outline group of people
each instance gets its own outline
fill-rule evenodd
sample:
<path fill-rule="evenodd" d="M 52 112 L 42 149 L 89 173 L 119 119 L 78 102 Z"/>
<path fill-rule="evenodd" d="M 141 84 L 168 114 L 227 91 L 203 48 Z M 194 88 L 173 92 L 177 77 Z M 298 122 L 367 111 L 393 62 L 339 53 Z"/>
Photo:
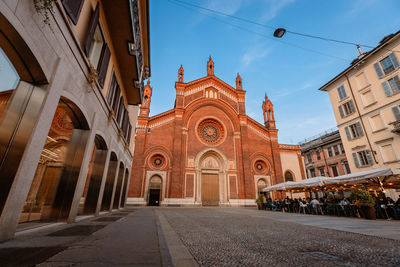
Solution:
<path fill-rule="evenodd" d="M 359 209 L 360 205 L 359 201 L 352 201 L 351 199 L 344 197 L 339 199 L 331 195 L 330 197 L 314 198 L 294 198 L 294 199 L 287 197 L 283 199 L 277 199 L 273 200 L 270 198 L 264 197 L 263 205 L 263 209 L 275 211 L 292 212 L 296 212 L 308 214 L 334 215 L 341 216 L 346 216 L 363 217 L 362 211 Z M 400 219 L 400 195 L 396 202 L 392 198 L 383 195 L 375 197 L 375 208 L 377 217 L 385 219 Z"/>

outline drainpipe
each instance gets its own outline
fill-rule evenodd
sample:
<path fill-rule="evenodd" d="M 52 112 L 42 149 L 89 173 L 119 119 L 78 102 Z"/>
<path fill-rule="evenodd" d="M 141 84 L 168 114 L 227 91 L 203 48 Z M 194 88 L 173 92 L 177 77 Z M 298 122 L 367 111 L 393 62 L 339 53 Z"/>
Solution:
<path fill-rule="evenodd" d="M 358 114 L 358 118 L 359 118 L 366 138 L 374 160 L 375 164 L 378 164 L 378 162 L 375 155 L 376 152 L 372 149 L 371 143 L 367 134 L 366 129 L 365 131 L 365 126 L 361 116 L 357 102 L 354 95 L 353 90 L 348 77 L 346 73 L 344 76 L 345 76 L 350 89 L 350 91 L 354 100 L 354 104 L 356 108 Z"/>

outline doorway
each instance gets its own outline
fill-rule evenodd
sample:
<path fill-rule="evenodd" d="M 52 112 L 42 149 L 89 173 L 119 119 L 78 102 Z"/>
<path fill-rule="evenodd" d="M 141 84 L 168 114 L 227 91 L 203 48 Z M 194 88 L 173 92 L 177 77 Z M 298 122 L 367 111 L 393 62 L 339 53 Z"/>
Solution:
<path fill-rule="evenodd" d="M 219 204 L 219 178 L 218 174 L 202 174 L 202 185 L 201 189 L 202 193 L 202 205 L 205 206 L 218 206 Z"/>
<path fill-rule="evenodd" d="M 151 206 L 159 206 L 161 201 L 161 189 L 162 181 L 161 177 L 157 176 L 153 176 L 150 180 L 148 195 L 148 205 Z"/>
<path fill-rule="evenodd" d="M 150 189 L 149 192 L 149 206 L 159 206 L 160 202 L 160 189 Z"/>

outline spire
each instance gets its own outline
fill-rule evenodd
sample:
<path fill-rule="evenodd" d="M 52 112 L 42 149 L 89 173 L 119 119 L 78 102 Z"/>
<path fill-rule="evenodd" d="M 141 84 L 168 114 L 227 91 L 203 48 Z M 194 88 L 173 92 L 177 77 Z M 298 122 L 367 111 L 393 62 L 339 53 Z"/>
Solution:
<path fill-rule="evenodd" d="M 183 65 L 181 65 L 178 71 L 178 82 L 183 82 L 184 76 L 184 70 L 182 66 Z"/>
<path fill-rule="evenodd" d="M 146 86 L 144 88 L 142 103 L 140 109 L 140 116 L 148 117 L 150 110 L 150 106 L 152 93 L 152 89 L 150 86 L 150 79 L 148 79 L 147 82 Z"/>
<path fill-rule="evenodd" d="M 214 75 L 214 63 L 211 57 L 211 56 L 210 54 L 209 59 L 207 63 L 207 76 Z"/>
<path fill-rule="evenodd" d="M 242 90 L 242 79 L 240 75 L 238 74 L 240 73 L 237 73 L 236 82 L 236 89 L 238 90 Z"/>
<path fill-rule="evenodd" d="M 274 115 L 273 106 L 272 102 L 268 99 L 267 94 L 266 92 L 265 94 L 265 99 L 263 102 L 262 107 L 263 111 L 264 119 L 265 126 L 269 129 L 275 129 L 275 120 Z"/>

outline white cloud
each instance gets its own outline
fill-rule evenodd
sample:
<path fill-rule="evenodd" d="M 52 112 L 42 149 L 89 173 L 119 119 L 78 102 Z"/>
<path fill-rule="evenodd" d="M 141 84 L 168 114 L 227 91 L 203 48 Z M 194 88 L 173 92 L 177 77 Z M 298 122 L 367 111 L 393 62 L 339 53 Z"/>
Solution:
<path fill-rule="evenodd" d="M 206 6 L 207 8 L 219 11 L 220 12 L 230 15 L 232 15 L 236 13 L 240 8 L 244 2 L 244 0 L 209 0 Z"/>
<path fill-rule="evenodd" d="M 267 48 L 264 46 L 260 45 L 256 45 L 251 48 L 246 52 L 243 55 L 241 59 L 243 67 L 245 68 L 252 64 L 254 61 L 259 60 L 270 54 L 272 50 L 271 47 Z"/>
<path fill-rule="evenodd" d="M 280 89 L 279 93 L 271 95 L 271 98 L 275 100 L 278 98 L 284 97 L 292 94 L 298 92 L 308 89 L 315 86 L 315 83 L 310 81 L 309 81 L 307 82 L 306 82 L 302 85 L 298 87 L 294 88 L 288 88 Z"/>
<path fill-rule="evenodd" d="M 265 6 L 265 11 L 264 15 L 259 19 L 263 22 L 266 22 L 276 17 L 282 9 L 294 2 L 296 0 L 264 0 Z"/>

